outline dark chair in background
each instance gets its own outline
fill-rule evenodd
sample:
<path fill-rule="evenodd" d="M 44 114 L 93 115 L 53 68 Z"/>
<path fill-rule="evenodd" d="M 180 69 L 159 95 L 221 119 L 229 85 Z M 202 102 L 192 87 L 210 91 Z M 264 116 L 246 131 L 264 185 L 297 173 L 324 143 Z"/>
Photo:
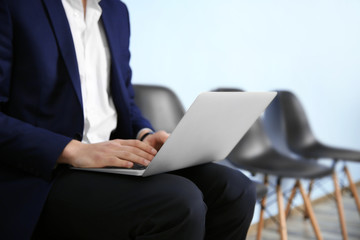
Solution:
<path fill-rule="evenodd" d="M 184 108 L 181 102 L 174 92 L 168 88 L 162 86 L 148 85 L 144 85 L 134 84 L 135 98 L 135 102 L 142 112 L 145 117 L 150 120 L 155 130 L 163 130 L 170 133 L 174 130 L 176 126 L 183 116 L 185 112 Z"/>
<path fill-rule="evenodd" d="M 291 91 L 278 91 L 278 94 L 266 112 L 265 117 L 268 130 L 272 139 L 280 150 L 289 151 L 308 159 L 318 159 L 322 158 L 327 159 L 332 159 L 334 168 L 337 162 L 341 160 L 343 161 L 360 162 L 360 152 L 341 148 L 333 147 L 323 144 L 314 136 L 305 112 L 298 98 Z M 345 221 L 342 202 L 342 198 L 338 182 L 338 180 L 335 170 L 332 175 L 335 188 L 335 194 L 343 236 L 343 239 L 347 239 L 347 234 Z M 344 170 L 348 178 L 350 189 L 354 197 L 359 212 L 360 214 L 360 203 L 356 188 L 346 164 L 344 164 Z M 309 190 L 309 195 L 310 195 L 312 185 L 311 183 Z"/>
<path fill-rule="evenodd" d="M 234 166 L 248 171 L 255 175 L 259 173 L 264 175 L 264 184 L 268 185 L 268 176 L 275 176 L 277 180 L 276 189 L 279 217 L 279 227 L 280 235 L 282 240 L 287 239 L 286 218 L 290 210 L 290 204 L 285 211 L 284 206 L 283 192 L 281 188 L 281 180 L 285 178 L 294 179 L 295 183 L 294 190 L 299 189 L 304 201 L 305 208 L 309 214 L 312 225 L 317 239 L 322 239 L 322 237 L 317 221 L 313 212 L 311 203 L 299 179 L 316 179 L 331 175 L 333 170 L 332 168 L 314 162 L 310 163 L 307 160 L 294 158 L 280 153 L 273 146 L 264 129 L 263 120 L 259 118 L 232 151 L 227 158 Z M 261 200 L 261 206 L 260 217 L 258 225 L 257 239 L 261 239 L 261 235 L 264 221 L 264 211 L 266 207 L 266 196 Z M 214 91 L 241 91 L 241 90 L 233 88 L 219 88 Z M 293 191 L 291 195 L 295 195 L 296 191 Z"/>
<path fill-rule="evenodd" d="M 294 189 L 299 189 L 303 199 L 305 207 L 309 215 L 317 239 L 323 239 L 309 199 L 301 183 L 300 179 L 318 179 L 332 174 L 333 169 L 315 162 L 309 162 L 306 160 L 293 158 L 279 153 L 273 146 L 264 130 L 262 119 L 258 119 L 238 144 L 229 155 L 227 159 L 237 167 L 248 171 L 254 174 L 260 173 L 264 175 L 264 183 L 268 185 L 268 176 L 275 176 L 277 180 L 276 189 L 280 225 L 279 228 L 282 240 L 287 239 L 286 218 L 290 209 L 289 204 L 285 211 L 284 207 L 283 192 L 281 188 L 281 183 L 282 179 L 286 178 L 295 180 L 295 184 Z M 261 230 L 263 227 L 263 220 L 264 210 L 266 206 L 266 197 L 262 201 L 262 207 L 260 215 L 258 235 L 257 239 L 261 239 Z M 293 191 L 292 195 L 296 194 Z"/>

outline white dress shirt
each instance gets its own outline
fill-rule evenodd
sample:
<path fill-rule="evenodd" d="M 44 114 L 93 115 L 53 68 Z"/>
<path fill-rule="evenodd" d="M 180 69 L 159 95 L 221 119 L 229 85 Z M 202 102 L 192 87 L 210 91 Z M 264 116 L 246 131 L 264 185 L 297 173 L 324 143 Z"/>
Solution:
<path fill-rule="evenodd" d="M 109 84 L 110 84 L 110 52 L 101 19 L 102 10 L 99 4 L 100 0 L 87 0 L 86 14 L 84 17 L 84 12 L 83 5 L 81 0 L 62 0 L 66 15 L 69 22 L 75 47 L 79 73 L 80 75 L 82 98 L 83 104 L 84 122 L 83 143 L 95 143 L 109 140 L 111 132 L 116 128 L 117 120 L 117 115 L 111 95 Z"/>

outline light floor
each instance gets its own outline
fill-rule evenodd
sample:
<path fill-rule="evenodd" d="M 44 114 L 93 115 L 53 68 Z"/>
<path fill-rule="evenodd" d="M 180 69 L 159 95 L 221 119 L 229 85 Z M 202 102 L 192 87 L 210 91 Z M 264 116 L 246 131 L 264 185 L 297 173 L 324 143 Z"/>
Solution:
<path fill-rule="evenodd" d="M 324 240 L 341 240 L 342 237 L 338 219 L 338 214 L 335 202 L 333 199 L 328 198 L 323 201 L 314 205 L 313 204 L 314 211 L 322 233 Z M 304 219 L 300 212 L 295 210 L 287 219 L 288 237 L 289 240 L 307 240 L 316 239 L 310 221 Z M 347 191 L 342 195 L 343 197 L 345 215 L 349 240 L 360 240 L 360 215 L 356 207 L 355 202 L 350 193 Z M 262 234 L 262 240 L 267 240 L 280 239 L 279 235 L 277 231 L 277 226 L 275 222 L 271 221 L 266 224 Z M 247 240 L 251 240 L 256 239 L 256 229 L 251 228 L 248 235 Z M 360 187 L 358 187 L 358 193 L 360 193 Z"/>

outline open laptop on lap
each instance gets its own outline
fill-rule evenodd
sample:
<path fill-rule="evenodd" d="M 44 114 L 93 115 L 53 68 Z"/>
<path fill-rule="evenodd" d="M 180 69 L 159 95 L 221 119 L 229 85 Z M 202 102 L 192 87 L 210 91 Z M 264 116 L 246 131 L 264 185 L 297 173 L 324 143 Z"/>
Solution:
<path fill-rule="evenodd" d="M 199 95 L 186 113 L 168 139 L 150 163 L 145 169 L 105 168 L 73 168 L 80 170 L 103 172 L 139 176 L 143 177 L 193 166 L 224 159 L 231 151 L 274 98 L 277 94 L 274 92 L 206 92 Z"/>

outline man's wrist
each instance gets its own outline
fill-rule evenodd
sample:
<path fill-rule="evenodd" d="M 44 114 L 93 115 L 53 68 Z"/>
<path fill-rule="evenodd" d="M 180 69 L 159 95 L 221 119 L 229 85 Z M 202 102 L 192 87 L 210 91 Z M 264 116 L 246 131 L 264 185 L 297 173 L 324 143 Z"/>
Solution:
<path fill-rule="evenodd" d="M 154 132 L 152 131 L 150 131 L 146 133 L 141 136 L 140 141 L 144 141 L 145 138 L 150 135 L 154 134 Z"/>
<path fill-rule="evenodd" d="M 61 163 L 70 164 L 71 166 L 72 160 L 77 150 L 78 150 L 82 143 L 76 140 L 72 140 L 66 145 L 63 151 L 59 157 L 57 161 L 57 163 Z"/>
<path fill-rule="evenodd" d="M 138 140 L 142 141 L 149 135 L 154 134 L 154 131 L 152 129 L 148 128 L 143 128 L 145 129 L 141 129 L 138 134 L 137 137 Z"/>

